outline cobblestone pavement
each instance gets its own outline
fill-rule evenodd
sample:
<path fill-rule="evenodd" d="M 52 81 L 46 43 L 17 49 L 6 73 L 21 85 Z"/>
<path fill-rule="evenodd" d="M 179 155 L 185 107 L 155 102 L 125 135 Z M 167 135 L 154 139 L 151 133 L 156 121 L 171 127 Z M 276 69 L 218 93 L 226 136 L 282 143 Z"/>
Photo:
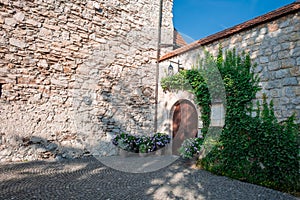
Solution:
<path fill-rule="evenodd" d="M 214 199 L 227 200 L 254 200 L 259 199 L 270 200 L 296 200 L 297 198 L 277 191 L 219 176 L 215 176 L 208 172 L 191 168 L 185 161 L 180 159 L 166 167 L 156 171 L 144 173 L 128 173 L 109 168 L 104 165 L 97 159 L 91 157 L 89 158 L 54 162 L 44 161 L 17 163 L 10 164 L 6 163 L 0 164 L 0 199 L 101 199 L 131 199 L 197 199 L 210 200 Z"/>

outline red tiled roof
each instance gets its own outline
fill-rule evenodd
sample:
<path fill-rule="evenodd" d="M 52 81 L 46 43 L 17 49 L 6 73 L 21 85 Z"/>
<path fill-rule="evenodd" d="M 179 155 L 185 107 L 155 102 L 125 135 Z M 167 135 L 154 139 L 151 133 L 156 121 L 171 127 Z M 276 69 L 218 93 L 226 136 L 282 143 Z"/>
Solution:
<path fill-rule="evenodd" d="M 198 48 L 199 47 L 230 36 L 237 33 L 253 27 L 276 19 L 289 14 L 294 13 L 300 10 L 300 4 L 299 0 L 298 1 L 270 12 L 266 14 L 240 24 L 233 27 L 217 33 L 204 38 L 187 45 L 168 53 L 160 58 L 160 62 L 194 49 Z"/>
<path fill-rule="evenodd" d="M 181 47 L 187 45 L 187 44 L 180 33 L 175 29 L 174 30 L 174 44 L 179 47 Z"/>

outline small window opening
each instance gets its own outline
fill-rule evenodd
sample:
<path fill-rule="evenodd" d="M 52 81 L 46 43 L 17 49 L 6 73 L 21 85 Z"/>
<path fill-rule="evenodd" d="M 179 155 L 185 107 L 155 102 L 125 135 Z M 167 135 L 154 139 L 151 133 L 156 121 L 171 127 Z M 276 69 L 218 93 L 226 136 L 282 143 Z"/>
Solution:
<path fill-rule="evenodd" d="M 2 87 L 3 83 L 0 83 L 0 99 L 2 95 Z"/>

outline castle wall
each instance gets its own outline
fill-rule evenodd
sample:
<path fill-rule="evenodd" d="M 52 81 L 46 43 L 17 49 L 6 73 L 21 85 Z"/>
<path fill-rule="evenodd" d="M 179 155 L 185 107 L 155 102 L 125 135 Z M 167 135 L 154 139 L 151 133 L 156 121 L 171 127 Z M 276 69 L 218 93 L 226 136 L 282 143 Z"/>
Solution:
<path fill-rule="evenodd" d="M 87 154 L 103 156 L 116 154 L 115 150 L 111 145 L 110 139 L 115 133 L 124 132 L 135 134 L 148 134 L 153 133 L 155 92 L 155 74 L 158 30 L 159 0 L 149 1 L 108 0 L 104 1 L 54 0 L 34 0 L 30 1 L 18 0 L 1 0 L 0 5 L 0 137 L 0 160 L 8 161 L 33 160 L 52 157 L 62 158 L 77 157 Z M 173 43 L 172 0 L 164 1 L 163 12 L 162 43 Z M 161 53 L 166 53 L 167 49 L 163 49 Z"/>

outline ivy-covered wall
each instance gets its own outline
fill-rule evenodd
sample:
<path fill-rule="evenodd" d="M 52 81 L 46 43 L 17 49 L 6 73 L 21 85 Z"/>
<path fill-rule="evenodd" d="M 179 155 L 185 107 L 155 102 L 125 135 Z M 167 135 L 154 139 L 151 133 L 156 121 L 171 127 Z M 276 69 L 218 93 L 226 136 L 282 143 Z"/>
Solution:
<path fill-rule="evenodd" d="M 178 66 L 175 62 L 180 62 L 180 66 L 189 69 L 196 64 L 199 57 L 204 58 L 205 50 L 217 57 L 219 46 L 222 45 L 224 51 L 235 48 L 239 52 L 245 51 L 250 54 L 252 62 L 257 63 L 257 67 L 253 70 L 260 76 L 260 83 L 262 90 L 255 96 L 261 103 L 264 92 L 269 100 L 273 99 L 274 103 L 275 114 L 279 121 L 285 120 L 294 113 L 296 113 L 296 121 L 300 124 L 300 20 L 299 3 L 295 3 L 290 5 L 289 9 L 294 9 L 292 13 L 282 14 L 279 18 L 278 16 L 263 23 L 257 23 L 257 25 L 240 30 L 233 34 L 228 34 L 228 36 L 213 40 L 203 45 L 198 45 L 197 48 L 193 47 L 207 38 L 200 40 L 188 46 L 170 53 L 164 56 L 160 64 L 160 78 L 167 76 L 168 72 L 168 67 L 171 63 L 176 74 Z M 171 126 L 169 108 L 171 104 L 180 98 L 185 98 L 185 94 L 178 97 L 178 94 L 173 95 L 169 92 L 164 93 L 160 86 L 159 97 L 160 109 L 162 114 L 160 124 L 161 131 L 165 130 L 165 127 Z M 263 19 L 275 13 L 274 12 L 265 16 L 261 17 Z M 225 30 L 224 33 L 234 30 L 235 26 L 233 29 Z M 218 34 L 210 36 L 212 38 L 217 38 Z M 235 28 L 242 27 L 243 25 Z"/>

